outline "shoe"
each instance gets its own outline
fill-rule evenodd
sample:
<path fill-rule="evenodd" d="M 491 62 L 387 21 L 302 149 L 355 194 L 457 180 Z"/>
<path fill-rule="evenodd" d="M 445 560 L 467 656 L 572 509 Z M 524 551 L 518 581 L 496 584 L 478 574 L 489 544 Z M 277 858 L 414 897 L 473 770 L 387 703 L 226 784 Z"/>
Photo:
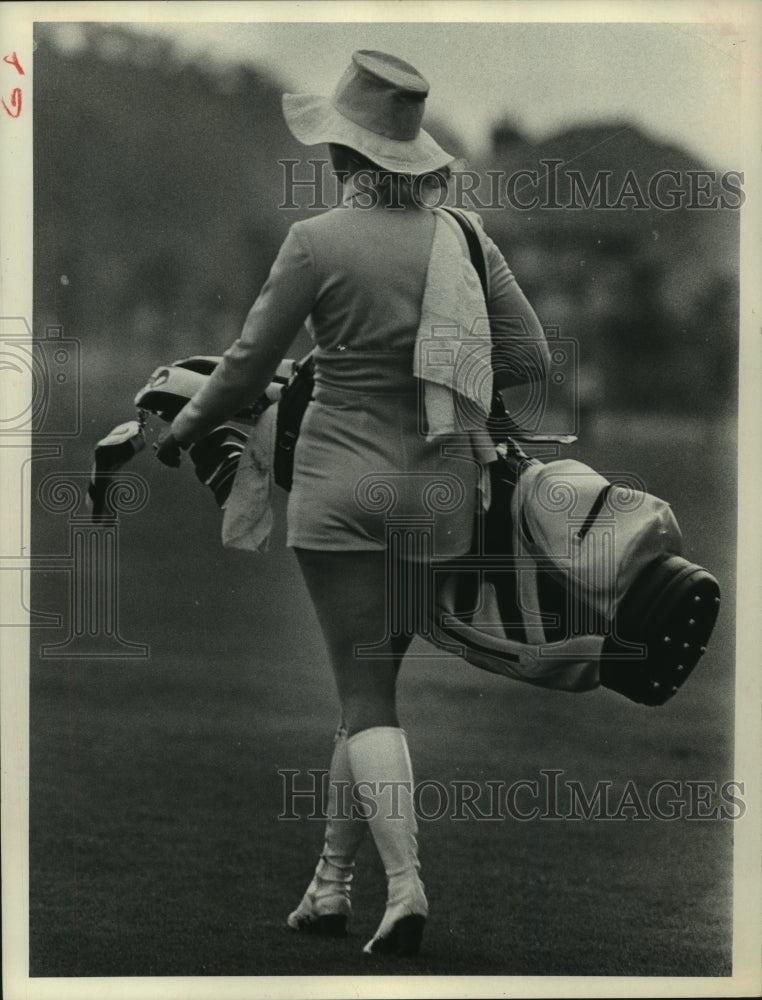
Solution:
<path fill-rule="evenodd" d="M 363 948 L 363 953 L 405 956 L 413 956 L 418 954 L 428 913 L 428 907 L 422 884 L 418 878 L 411 887 L 408 879 L 408 888 L 403 891 L 406 898 L 393 902 L 390 897 L 381 923 L 373 938 Z"/>
<path fill-rule="evenodd" d="M 414 956 L 419 953 L 426 917 L 416 914 L 409 914 L 396 920 L 392 925 L 388 933 L 383 936 L 376 936 L 364 947 L 363 952 L 369 954 L 393 954 L 399 956 Z"/>
<path fill-rule="evenodd" d="M 325 879 L 319 873 L 328 867 L 322 858 L 315 874 L 298 907 L 287 918 L 288 927 L 298 932 L 333 937 L 347 937 L 347 921 L 351 913 L 351 905 L 349 897 L 349 883 Z"/>

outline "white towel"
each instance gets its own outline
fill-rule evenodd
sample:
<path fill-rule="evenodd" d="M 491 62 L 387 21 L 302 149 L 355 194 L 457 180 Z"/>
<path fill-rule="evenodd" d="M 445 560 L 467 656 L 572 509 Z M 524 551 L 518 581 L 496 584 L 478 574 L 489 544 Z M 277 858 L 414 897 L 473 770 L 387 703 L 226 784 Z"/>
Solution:
<path fill-rule="evenodd" d="M 277 404 L 273 404 L 264 411 L 251 431 L 236 472 L 234 482 L 224 510 L 222 533 L 223 546 L 257 552 L 267 551 L 273 523 L 271 501 L 274 478 L 273 465 L 277 411 Z"/>
<path fill-rule="evenodd" d="M 467 433 L 486 421 L 490 411 L 493 385 L 491 357 L 492 346 L 487 306 L 478 275 L 469 258 L 465 256 L 453 223 L 447 220 L 443 213 L 435 212 L 435 230 L 427 273 L 414 355 L 414 375 L 425 382 L 425 402 L 430 438 L 442 434 Z M 456 407 L 453 392 L 462 397 Z"/>
<path fill-rule="evenodd" d="M 424 397 L 428 440 L 446 434 L 462 435 L 470 441 L 473 452 L 482 465 L 481 489 L 483 503 L 486 509 L 490 502 L 489 479 L 485 465 L 496 459 L 496 451 L 486 428 L 493 395 L 492 343 L 487 306 L 479 277 L 469 257 L 464 254 L 457 224 L 449 219 L 444 212 L 436 211 L 435 231 L 427 273 L 414 355 L 413 374 L 424 382 Z"/>

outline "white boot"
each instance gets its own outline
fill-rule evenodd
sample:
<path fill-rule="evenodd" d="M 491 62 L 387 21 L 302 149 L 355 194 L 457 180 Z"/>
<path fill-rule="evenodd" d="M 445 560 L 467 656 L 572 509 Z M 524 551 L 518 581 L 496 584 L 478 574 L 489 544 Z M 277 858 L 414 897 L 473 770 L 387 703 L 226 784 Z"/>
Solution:
<path fill-rule="evenodd" d="M 420 880 L 417 841 L 417 823 L 414 810 L 412 769 L 405 734 L 401 729 L 393 727 L 374 727 L 355 734 L 348 740 L 347 747 L 354 781 L 360 795 L 374 804 L 368 814 L 368 824 L 386 872 L 388 883 L 387 903 L 383 919 L 376 933 L 363 950 L 367 953 L 392 953 L 402 955 L 412 955 L 418 952 L 428 909 L 423 884 Z"/>
<path fill-rule="evenodd" d="M 340 728 L 336 734 L 329 774 L 329 795 L 324 844 L 313 878 L 297 909 L 286 919 L 289 927 L 300 932 L 333 936 L 346 936 L 347 920 L 351 912 L 350 894 L 355 855 L 369 827 L 364 819 L 352 818 L 351 782 L 352 777 L 347 750 L 346 729 Z"/>

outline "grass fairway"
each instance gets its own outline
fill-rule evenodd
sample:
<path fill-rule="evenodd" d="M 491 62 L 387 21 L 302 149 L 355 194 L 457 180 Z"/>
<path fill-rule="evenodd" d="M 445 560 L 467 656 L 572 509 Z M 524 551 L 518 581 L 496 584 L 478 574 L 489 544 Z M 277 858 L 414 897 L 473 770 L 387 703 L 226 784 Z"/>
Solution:
<path fill-rule="evenodd" d="M 306 887 L 322 841 L 322 824 L 308 819 L 280 820 L 283 787 L 278 769 L 327 768 L 337 712 L 321 641 L 292 554 L 279 546 L 259 559 L 220 549 L 218 513 L 186 467 L 174 476 L 144 455 L 133 467 L 151 482 L 150 506 L 120 524 L 121 634 L 151 647 L 147 660 L 40 660 L 39 645 L 62 640 L 63 629 L 35 629 L 31 667 L 30 948 L 32 976 L 377 975 L 603 975 L 724 976 L 731 973 L 732 823 L 699 819 L 543 820 L 422 820 L 419 842 L 431 913 L 420 957 L 392 963 L 360 954 L 383 912 L 384 875 L 368 841 L 358 864 L 352 934 L 342 942 L 311 941 L 285 929 L 284 918 Z M 658 780 L 684 782 L 731 780 L 733 736 L 734 445 L 716 428 L 645 427 L 621 421 L 600 426 L 583 447 L 567 453 L 606 471 L 637 471 L 651 491 L 672 501 L 685 538 L 685 554 L 718 575 L 725 599 L 708 655 L 676 698 L 661 709 L 641 708 L 604 689 L 578 696 L 543 691 L 488 675 L 419 643 L 403 671 L 399 701 L 418 780 L 515 783 L 554 768 L 589 791 L 600 781 L 610 781 L 615 800 L 630 780 L 645 795 Z M 34 610 L 60 611 L 67 598 L 62 574 L 38 573 L 33 585 Z M 66 518 L 37 519 L 35 551 L 65 551 Z"/>

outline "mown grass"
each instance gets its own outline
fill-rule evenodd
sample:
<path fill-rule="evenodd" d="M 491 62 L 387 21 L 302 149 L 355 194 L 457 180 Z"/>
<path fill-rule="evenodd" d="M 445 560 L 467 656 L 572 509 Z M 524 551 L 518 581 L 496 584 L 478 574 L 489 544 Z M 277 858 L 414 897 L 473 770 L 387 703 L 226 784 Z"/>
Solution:
<path fill-rule="evenodd" d="M 392 963 L 360 954 L 383 912 L 383 874 L 370 844 L 362 849 L 356 882 L 352 935 L 338 942 L 304 938 L 285 929 L 284 918 L 306 887 L 322 838 L 320 822 L 279 820 L 283 786 L 277 770 L 327 767 L 336 715 L 333 689 L 312 614 L 291 553 L 278 548 L 258 559 L 219 548 L 217 511 L 184 468 L 177 478 L 146 463 L 139 468 L 151 481 L 151 504 L 141 515 L 125 519 L 121 529 L 122 635 L 151 646 L 148 661 L 31 661 L 30 915 L 31 971 L 33 976 L 300 975 L 729 975 L 731 957 L 732 823 L 702 820 L 422 821 L 419 842 L 432 911 L 420 957 Z M 581 696 L 545 692 L 486 674 L 417 643 L 401 680 L 400 702 L 418 779 L 515 782 L 555 767 L 590 790 L 601 779 L 621 790 L 630 778 L 644 791 L 661 779 L 722 781 L 732 778 L 734 525 L 731 448 L 716 436 L 707 441 L 660 437 L 638 441 L 623 424 L 610 423 L 580 455 L 601 469 L 638 471 L 652 490 L 673 502 L 685 534 L 687 555 L 717 573 L 727 597 L 707 658 L 677 697 L 661 709 L 643 709 L 604 689 Z M 34 605 L 46 611 L 61 606 L 61 580 L 41 573 L 35 581 Z M 38 545 L 63 545 L 65 525 L 38 525 Z M 62 637 L 56 630 L 36 630 L 32 649 Z"/>

